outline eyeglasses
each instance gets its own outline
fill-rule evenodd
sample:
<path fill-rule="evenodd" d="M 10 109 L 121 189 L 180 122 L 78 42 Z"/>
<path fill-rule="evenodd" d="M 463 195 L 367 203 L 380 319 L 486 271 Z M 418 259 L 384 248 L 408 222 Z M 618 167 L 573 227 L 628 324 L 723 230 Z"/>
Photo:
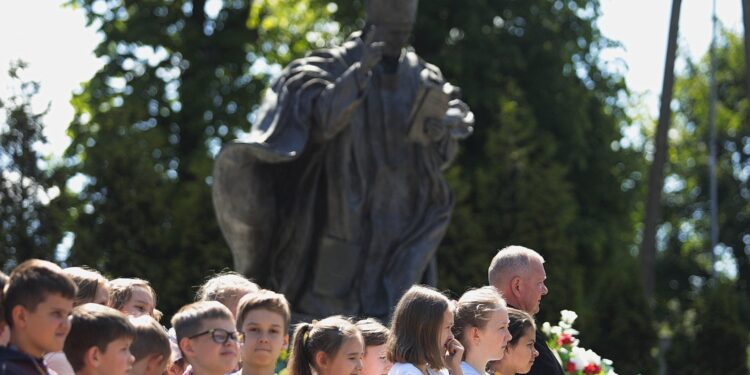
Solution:
<path fill-rule="evenodd" d="M 207 334 L 210 334 L 213 341 L 218 344 L 223 344 L 227 343 L 230 339 L 236 342 L 240 341 L 241 334 L 235 331 L 230 332 L 224 329 L 219 328 L 215 328 L 207 331 L 196 334 L 188 337 L 189 339 L 193 339 Z"/>

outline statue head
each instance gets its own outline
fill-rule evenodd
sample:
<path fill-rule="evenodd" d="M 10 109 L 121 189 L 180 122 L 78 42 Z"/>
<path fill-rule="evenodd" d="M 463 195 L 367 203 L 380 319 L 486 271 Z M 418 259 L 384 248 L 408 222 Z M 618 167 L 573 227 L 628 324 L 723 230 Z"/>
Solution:
<path fill-rule="evenodd" d="M 412 32 L 414 24 L 416 19 L 418 6 L 418 0 L 366 0 L 366 24 L 376 26 L 376 40 L 381 40 L 385 43 L 384 54 L 387 56 L 397 56 L 401 54 L 401 49 L 405 47 Z"/>

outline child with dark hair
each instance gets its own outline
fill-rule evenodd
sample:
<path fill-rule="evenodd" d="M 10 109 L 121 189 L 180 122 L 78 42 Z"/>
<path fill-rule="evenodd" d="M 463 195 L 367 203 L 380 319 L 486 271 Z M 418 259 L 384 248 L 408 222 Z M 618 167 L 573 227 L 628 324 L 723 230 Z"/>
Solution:
<path fill-rule="evenodd" d="M 300 323 L 295 330 L 290 359 L 288 366 L 289 375 L 350 375 L 359 374 L 363 367 L 362 359 L 364 348 L 364 343 L 361 333 L 350 320 L 341 316 L 334 316 L 310 323 Z"/>
<path fill-rule="evenodd" d="M 12 271 L 5 289 L 3 305 L 3 313 L 7 324 L 11 330 L 10 347 L 0 347 L 0 375 L 49 374 L 48 370 L 42 358 L 45 353 L 61 351 L 70 328 L 69 315 L 71 314 L 76 293 L 76 284 L 65 275 L 60 267 L 48 261 L 34 259 L 23 262 Z"/>
<path fill-rule="evenodd" d="M 363 369 L 360 375 L 387 375 L 393 364 L 388 360 L 386 350 L 386 344 L 390 334 L 389 329 L 375 319 L 371 318 L 367 318 L 356 322 L 355 325 L 360 331 L 364 339 L 365 349 L 363 360 Z"/>
<path fill-rule="evenodd" d="M 135 335 L 135 329 L 124 314 L 112 308 L 98 304 L 88 303 L 75 308 L 71 318 L 71 329 L 64 346 L 64 351 L 76 375 L 127 375 L 132 368 L 134 358 L 129 349 Z"/>
<path fill-rule="evenodd" d="M 504 375 L 525 374 L 529 372 L 539 354 L 534 345 L 536 340 L 536 325 L 531 315 L 524 311 L 512 308 L 508 308 L 508 313 L 510 321 L 509 328 L 512 338 L 508 343 L 505 349 L 505 353 L 502 359 L 498 361 L 494 361 L 490 363 L 490 370 L 496 375 Z"/>
<path fill-rule="evenodd" d="M 169 338 L 167 332 L 156 320 L 149 316 L 144 315 L 139 317 L 131 317 L 130 322 L 135 326 L 135 339 L 131 345 L 130 350 L 135 359 L 130 375 L 160 375 L 165 372 L 171 356 L 171 350 Z"/>
<path fill-rule="evenodd" d="M 242 369 L 234 375 L 274 375 L 276 364 L 282 350 L 288 348 L 289 338 L 288 332 L 291 316 L 289 304 L 284 296 L 269 290 L 261 290 L 246 295 L 240 299 L 237 311 L 237 330 L 241 332 L 243 337 L 241 347 Z"/>

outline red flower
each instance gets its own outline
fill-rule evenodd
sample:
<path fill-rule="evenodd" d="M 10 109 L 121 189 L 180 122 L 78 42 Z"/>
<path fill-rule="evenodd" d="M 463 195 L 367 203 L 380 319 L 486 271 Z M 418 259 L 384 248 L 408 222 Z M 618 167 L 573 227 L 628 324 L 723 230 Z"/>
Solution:
<path fill-rule="evenodd" d="M 574 363 L 572 362 L 568 362 L 566 366 L 566 372 L 571 373 L 575 373 L 576 371 L 576 367 Z"/>
<path fill-rule="evenodd" d="M 557 343 L 561 346 L 572 345 L 574 342 L 573 336 L 571 334 L 567 333 L 562 333 L 559 338 Z"/>
<path fill-rule="evenodd" d="M 584 374 L 588 374 L 595 375 L 601 372 L 601 367 L 596 365 L 597 364 L 590 363 L 592 364 L 588 364 L 584 369 L 583 368 Z"/>

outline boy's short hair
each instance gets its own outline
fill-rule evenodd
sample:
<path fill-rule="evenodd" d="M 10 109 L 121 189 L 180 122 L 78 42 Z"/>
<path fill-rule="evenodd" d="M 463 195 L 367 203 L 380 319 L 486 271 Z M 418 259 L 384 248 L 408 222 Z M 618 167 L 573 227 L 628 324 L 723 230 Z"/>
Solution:
<path fill-rule="evenodd" d="M 34 311 L 39 303 L 43 302 L 49 294 L 58 294 L 67 299 L 74 300 L 77 290 L 76 285 L 69 277 L 65 275 L 60 267 L 51 262 L 37 259 L 32 259 L 22 263 L 13 270 L 5 287 L 3 299 L 3 314 L 9 327 L 13 328 L 12 311 L 14 307 L 20 305 L 30 311 Z"/>
<path fill-rule="evenodd" d="M 189 337 L 200 333 L 203 328 L 203 321 L 213 319 L 223 319 L 234 320 L 233 316 L 227 307 L 217 301 L 199 301 L 182 307 L 173 317 L 171 321 L 172 325 L 175 330 L 178 346 L 182 338 Z"/>
<path fill-rule="evenodd" d="M 156 306 L 157 302 L 157 298 L 156 293 L 148 281 L 136 278 L 119 278 L 110 281 L 107 285 L 110 293 L 109 304 L 112 307 L 119 310 L 129 301 L 132 296 L 134 288 L 141 287 L 147 290 L 153 298 L 154 305 Z"/>
<path fill-rule="evenodd" d="M 265 309 L 278 314 L 283 318 L 285 332 L 289 330 L 291 315 L 290 307 L 288 302 L 284 295 L 268 290 L 263 289 L 256 292 L 247 294 L 241 298 L 238 304 L 236 325 L 238 331 L 241 331 L 244 324 L 245 315 L 252 310 L 259 309 Z"/>
<path fill-rule="evenodd" d="M 357 321 L 355 324 L 362 334 L 364 340 L 365 346 L 377 346 L 386 344 L 390 334 L 390 330 L 374 318 L 367 318 Z"/>
<path fill-rule="evenodd" d="M 143 315 L 138 317 L 130 317 L 130 321 L 135 328 L 135 337 L 130 347 L 131 354 L 135 357 L 135 363 L 153 354 L 160 355 L 166 360 L 170 360 L 171 352 L 170 341 L 166 330 L 153 318 L 147 315 Z"/>
<path fill-rule="evenodd" d="M 77 294 L 74 303 L 76 306 L 94 301 L 97 291 L 100 286 L 107 287 L 107 279 L 102 274 L 95 270 L 84 267 L 70 267 L 63 269 L 63 272 L 74 281 L 78 288 Z"/>
<path fill-rule="evenodd" d="M 236 272 L 224 272 L 215 275 L 208 279 L 198 290 L 196 294 L 196 301 L 217 301 L 225 304 L 233 298 L 237 298 L 251 292 L 256 292 L 260 289 L 259 286 Z"/>
<path fill-rule="evenodd" d="M 2 312 L 3 310 L 3 302 L 4 288 L 7 283 L 9 278 L 6 274 L 1 271 L 0 272 L 0 328 L 2 327 L 5 322 L 4 315 Z"/>
<path fill-rule="evenodd" d="M 89 303 L 74 308 L 71 318 L 71 329 L 65 341 L 63 350 L 74 371 L 79 372 L 85 365 L 84 358 L 87 351 L 95 346 L 102 352 L 106 351 L 108 344 L 120 338 L 135 338 L 135 328 L 129 321 L 126 316 L 119 311 L 99 304 Z"/>

